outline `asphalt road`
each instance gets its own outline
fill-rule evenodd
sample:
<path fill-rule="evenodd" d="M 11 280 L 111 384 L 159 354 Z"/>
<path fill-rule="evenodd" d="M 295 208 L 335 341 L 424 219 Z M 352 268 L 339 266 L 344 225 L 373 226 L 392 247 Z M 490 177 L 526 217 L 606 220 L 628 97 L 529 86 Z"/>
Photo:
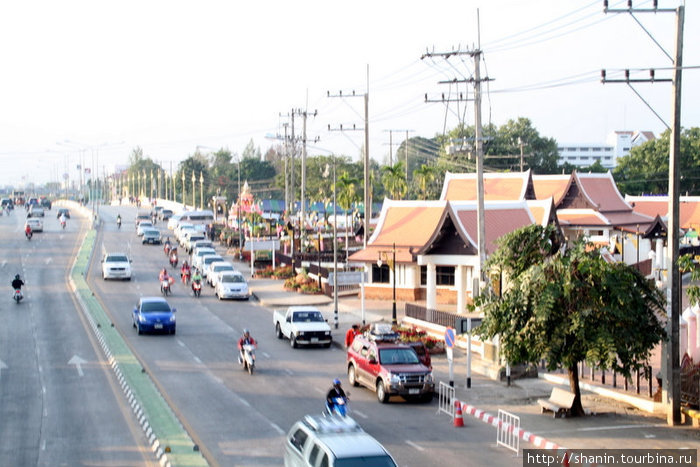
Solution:
<path fill-rule="evenodd" d="M 0 466 L 110 465 L 139 466 L 156 464 L 142 431 L 135 419 L 84 322 L 80 311 L 68 287 L 67 276 L 81 238 L 80 229 L 87 227 L 78 219 L 70 219 L 65 230 L 61 229 L 54 210 L 45 212 L 44 233 L 36 233 L 30 242 L 25 239 L 23 228 L 26 213 L 21 207 L 8 216 L 0 216 L 0 242 L 3 246 L 0 256 L 0 268 L 6 289 L 5 299 L 0 302 L 2 321 L 0 328 Z M 25 281 L 25 299 L 18 305 L 11 300 L 10 282 L 18 272 Z"/>
<path fill-rule="evenodd" d="M 169 301 L 177 310 L 177 335 L 138 335 L 132 326 L 131 311 L 140 297 L 159 295 L 158 270 L 165 266 L 179 277 L 169 265 L 161 247 L 140 244 L 134 228 L 135 207 L 101 207 L 100 213 L 105 222 L 97 241 L 96 251 L 88 281 L 118 329 L 152 378 L 210 464 L 226 466 L 248 466 L 281 465 L 285 436 L 291 425 L 306 414 L 321 413 L 325 394 L 333 378 L 339 377 L 345 382 L 345 352 L 336 348 L 291 349 L 288 341 L 275 338 L 271 311 L 253 302 L 218 301 L 209 286 L 204 286 L 202 298 L 193 298 L 182 284 L 176 283 Z M 520 465 L 521 461 L 495 445 L 495 430 L 485 424 L 472 424 L 461 430 L 451 426 L 448 417 L 437 415 L 437 401 L 427 404 L 403 402 L 399 399 L 388 404 L 378 404 L 374 393 L 362 388 L 352 388 L 350 408 L 353 417 L 388 449 L 401 466 L 443 465 L 447 466 Z M 103 251 L 128 253 L 132 258 L 133 279 L 129 281 L 102 281 L 99 259 Z M 236 342 L 243 328 L 249 328 L 259 344 L 257 372 L 252 376 L 243 372 L 236 362 Z M 117 229 L 115 219 L 118 211 L 124 220 L 121 230 Z"/>

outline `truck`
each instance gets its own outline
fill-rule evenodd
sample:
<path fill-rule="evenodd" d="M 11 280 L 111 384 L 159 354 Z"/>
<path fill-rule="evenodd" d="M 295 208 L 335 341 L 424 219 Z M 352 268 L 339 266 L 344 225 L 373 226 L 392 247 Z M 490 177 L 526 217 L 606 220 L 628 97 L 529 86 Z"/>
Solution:
<path fill-rule="evenodd" d="M 289 306 L 285 312 L 275 310 L 273 314 L 273 322 L 276 334 L 279 339 L 288 338 L 293 349 L 301 345 L 322 345 L 326 347 L 330 347 L 332 341 L 331 328 L 321 313 L 317 308 L 308 306 Z"/>

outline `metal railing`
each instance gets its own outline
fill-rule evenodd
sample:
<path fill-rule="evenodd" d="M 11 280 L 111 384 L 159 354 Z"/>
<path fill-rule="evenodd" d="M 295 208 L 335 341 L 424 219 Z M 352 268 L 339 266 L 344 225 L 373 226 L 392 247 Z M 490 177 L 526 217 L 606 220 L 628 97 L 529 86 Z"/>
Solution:
<path fill-rule="evenodd" d="M 460 315 L 453 313 L 431 309 L 414 304 L 406 303 L 405 306 L 405 315 L 412 318 L 447 327 L 454 327 L 455 325 L 456 318 L 460 317 Z"/>
<path fill-rule="evenodd" d="M 438 388 L 438 398 L 439 404 L 437 414 L 443 412 L 447 414 L 454 420 L 455 414 L 455 388 L 441 381 L 440 380 Z"/>
<path fill-rule="evenodd" d="M 498 412 L 497 439 L 497 444 L 515 452 L 517 457 L 519 454 L 519 443 L 520 439 L 519 435 L 520 429 L 520 418 L 517 416 L 508 412 L 499 409 Z"/>

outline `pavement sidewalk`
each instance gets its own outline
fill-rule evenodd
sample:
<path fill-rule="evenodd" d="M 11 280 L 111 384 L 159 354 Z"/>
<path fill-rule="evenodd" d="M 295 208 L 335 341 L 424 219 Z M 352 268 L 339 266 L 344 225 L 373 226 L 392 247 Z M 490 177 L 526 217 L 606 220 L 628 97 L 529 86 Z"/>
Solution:
<path fill-rule="evenodd" d="M 590 391 L 582 391 L 583 406 L 591 415 L 583 418 L 554 418 L 551 413 L 542 414 L 537 398 L 547 399 L 555 385 L 547 376 L 514 380 L 509 387 L 505 382 L 494 380 L 474 371 L 479 367 L 479 354 L 472 353 L 472 387 L 466 388 L 466 353 L 460 349 L 454 349 L 455 398 L 474 408 L 473 412 L 465 414 L 465 437 L 469 426 L 479 423 L 492 423 L 492 418 L 497 418 L 499 409 L 520 416 L 520 428 L 527 432 L 520 445 L 521 449 L 540 448 L 555 449 L 564 447 L 570 449 L 597 448 L 629 448 L 646 449 L 697 448 L 700 438 L 700 430 L 687 425 L 670 428 L 666 423 L 665 413 L 649 413 L 612 397 L 605 397 Z M 251 278 L 249 264 L 234 260 L 236 267 L 248 277 L 251 292 L 263 307 L 282 308 L 293 305 L 312 305 L 320 309 L 333 327 L 335 310 L 332 298 L 321 295 L 306 295 L 284 290 L 282 280 Z M 338 299 L 338 329 L 334 331 L 334 344 L 342 348 L 345 332 L 355 323 L 391 322 L 391 301 L 365 300 L 363 313 L 361 300 L 355 296 L 345 296 Z M 449 382 L 448 362 L 444 354 L 433 355 L 433 368 L 436 381 Z M 445 414 L 436 415 L 436 423 L 452 423 L 451 418 Z M 397 304 L 398 321 L 403 319 L 403 304 Z M 494 444 L 497 438 L 494 429 Z"/>

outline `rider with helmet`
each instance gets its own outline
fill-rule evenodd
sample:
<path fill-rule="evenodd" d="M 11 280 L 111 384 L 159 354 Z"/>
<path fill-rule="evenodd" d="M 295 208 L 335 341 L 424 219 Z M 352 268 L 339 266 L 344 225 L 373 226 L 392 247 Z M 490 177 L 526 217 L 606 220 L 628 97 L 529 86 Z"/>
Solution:
<path fill-rule="evenodd" d="M 250 332 L 247 328 L 243 330 L 243 336 L 238 340 L 238 344 L 239 354 L 238 359 L 239 365 L 243 360 L 243 345 L 250 345 L 257 346 L 256 341 L 250 336 Z"/>
<path fill-rule="evenodd" d="M 335 407 L 337 398 L 341 398 L 346 401 L 349 399 L 341 386 L 341 382 L 338 378 L 333 380 L 333 385 L 328 392 L 326 398 L 326 405 L 329 412 L 332 413 Z"/>
<path fill-rule="evenodd" d="M 14 290 L 21 290 L 21 287 L 25 284 L 21 279 L 20 275 L 18 274 L 17 274 L 11 284 Z"/>
<path fill-rule="evenodd" d="M 119 228 L 120 228 L 122 223 L 122 219 L 120 214 L 118 214 L 116 220 L 118 227 Z"/>

